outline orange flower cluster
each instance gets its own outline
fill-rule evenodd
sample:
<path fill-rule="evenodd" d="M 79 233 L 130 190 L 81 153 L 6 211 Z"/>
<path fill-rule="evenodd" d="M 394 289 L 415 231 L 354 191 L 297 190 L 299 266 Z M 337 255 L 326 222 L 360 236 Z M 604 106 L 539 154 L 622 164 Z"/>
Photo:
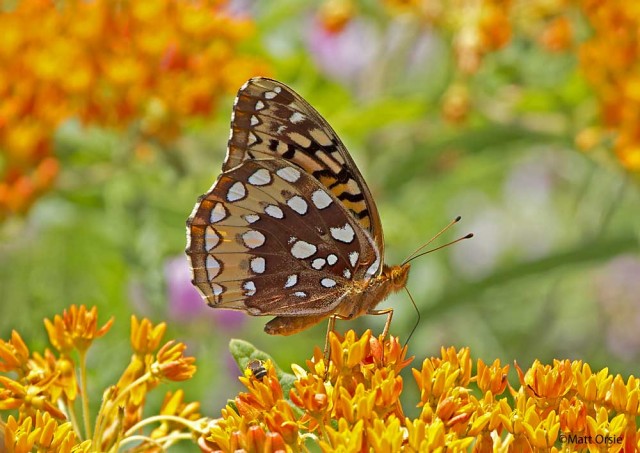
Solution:
<path fill-rule="evenodd" d="M 0 372 L 8 375 L 0 375 L 0 410 L 13 410 L 6 423 L 0 423 L 6 451 L 19 453 L 37 450 L 66 452 L 113 451 L 132 442 L 142 451 L 159 450 L 184 437 L 186 431 L 203 432 L 204 425 L 198 412 L 200 406 L 196 403 L 184 404 L 182 391 L 167 394 L 159 416 L 147 419 L 142 419 L 142 410 L 147 394 L 163 380 L 179 381 L 189 379 L 195 371 L 194 359 L 183 355 L 185 348 L 183 344 L 170 341 L 159 348 L 166 326 L 162 324 L 154 326 L 146 319 L 139 321 L 133 316 L 131 337 L 134 353 L 130 363 L 117 383 L 106 390 L 102 396 L 102 404 L 94 425 L 91 421 L 86 376 L 86 353 L 94 340 L 106 334 L 111 326 L 112 320 L 97 328 L 97 309 L 72 306 L 62 316 L 56 315 L 53 321 L 44 320 L 50 341 L 58 354 L 46 349 L 43 355 L 30 351 L 18 333 L 14 331 L 10 341 L 0 340 Z M 162 423 L 146 437 L 140 434 L 142 427 L 153 422 Z M 83 431 L 81 430 L 76 406 L 79 402 L 82 406 Z M 72 353 L 77 353 L 78 361 L 73 358 Z"/>
<path fill-rule="evenodd" d="M 222 412 L 222 417 L 211 424 L 208 432 L 200 440 L 201 451 L 248 452 L 299 451 L 308 448 L 307 442 L 317 443 L 323 452 L 344 451 L 395 451 L 418 452 L 426 451 L 481 452 L 639 451 L 640 437 L 636 420 L 640 412 L 640 379 L 631 377 L 625 382 L 621 376 L 611 376 L 606 369 L 594 374 L 588 365 L 578 361 L 556 361 L 551 365 L 543 365 L 537 361 L 526 371 L 515 365 L 520 385 L 514 389 L 508 382 L 509 365 L 503 366 L 498 359 L 489 365 L 478 359 L 475 368 L 469 349 L 442 349 L 440 357 L 425 359 L 419 369 L 412 369 L 419 391 L 421 412 L 415 419 L 405 417 L 399 401 L 404 382 L 398 373 L 411 362 L 395 337 L 383 341 L 366 332 L 359 338 L 350 330 L 343 338 L 331 333 L 331 355 L 327 369 L 320 350 L 316 348 L 313 359 L 307 362 L 307 370 L 297 365 L 292 366 L 295 376 L 283 375 L 270 360 L 257 367 L 254 360 L 241 381 L 249 392 L 239 394 Z"/>
<path fill-rule="evenodd" d="M 617 134 L 614 147 L 618 158 L 627 169 L 640 172 L 640 38 L 638 34 L 640 27 L 640 8 L 637 2 L 629 2 L 622 0 L 599 1 L 591 0 L 578 0 L 594 32 L 592 37 L 580 47 L 580 67 L 599 100 L 601 117 L 604 126 Z"/>
<path fill-rule="evenodd" d="M 0 177 L 0 219 L 10 214 L 24 212 L 37 196 L 51 187 L 59 170 L 57 161 L 52 156 L 52 137 L 59 124 L 67 118 L 77 117 L 87 124 L 122 127 L 135 123 L 143 134 L 162 140 L 170 140 L 176 137 L 183 122 L 191 117 L 211 114 L 221 94 L 233 92 L 248 77 L 269 71 L 263 60 L 239 52 L 239 44 L 251 37 L 254 25 L 248 20 L 232 16 L 225 11 L 225 0 L 129 2 L 110 0 L 56 2 L 52 0 L 20 0 L 11 11 L 0 11 L 0 100 L 0 151 L 5 156 Z"/>

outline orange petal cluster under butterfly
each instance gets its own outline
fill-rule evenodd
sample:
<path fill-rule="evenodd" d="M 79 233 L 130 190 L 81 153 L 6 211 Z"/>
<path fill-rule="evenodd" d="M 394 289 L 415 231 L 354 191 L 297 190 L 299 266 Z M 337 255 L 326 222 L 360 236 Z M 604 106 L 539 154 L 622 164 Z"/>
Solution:
<path fill-rule="evenodd" d="M 0 175 L 0 218 L 27 210 L 36 198 L 51 187 L 59 171 L 58 161 L 52 156 L 53 136 L 58 125 L 65 119 L 76 117 L 88 124 L 123 128 L 137 120 L 141 133 L 163 141 L 171 140 L 177 136 L 184 121 L 192 117 L 211 114 L 220 96 L 232 91 L 252 74 L 269 72 L 265 62 L 240 51 L 238 45 L 253 35 L 253 24 L 248 20 L 229 13 L 223 0 L 120 2 L 111 0 L 81 1 L 21 0 L 0 8 L 0 100 L 0 150 L 5 157 Z"/>
<path fill-rule="evenodd" d="M 442 348 L 440 357 L 427 358 L 412 372 L 419 393 L 417 417 L 407 417 L 399 400 L 406 386 L 399 372 L 411 363 L 396 336 L 382 341 L 367 331 L 360 337 L 350 330 L 343 337 L 332 333 L 330 362 L 327 370 L 321 349 L 317 348 L 305 367 L 292 365 L 294 375 L 285 376 L 268 360 L 239 378 L 248 391 L 240 393 L 215 420 L 199 415 L 199 402 L 185 402 L 182 390 L 167 393 L 158 416 L 142 418 L 142 410 L 147 394 L 163 380 L 184 380 L 195 372 L 192 358 L 183 356 L 184 345 L 170 341 L 161 346 L 166 325 L 132 318 L 133 357 L 118 383 L 106 390 L 91 436 L 77 415 L 73 401 L 87 396 L 73 377 L 78 366 L 83 377 L 83 354 L 78 364 L 69 354 L 78 347 L 107 333 L 112 321 L 98 329 L 96 310 L 73 306 L 47 324 L 68 326 L 50 331 L 51 341 L 58 352 L 45 351 L 42 355 L 31 351 L 16 331 L 8 341 L 0 340 L 0 411 L 11 411 L 6 422 L 0 421 L 5 450 L 21 453 L 36 450 L 68 452 L 113 451 L 159 451 L 180 440 L 192 438 L 203 452 L 243 450 L 249 452 L 306 451 L 313 442 L 324 451 L 430 451 L 445 449 L 452 452 L 635 451 L 640 447 L 640 433 L 636 422 L 640 412 L 640 378 L 612 376 L 606 368 L 594 374 L 589 365 L 580 361 L 556 360 L 548 366 L 536 361 L 526 370 L 515 364 L 519 385 L 513 388 L 508 381 L 509 367 L 496 360 L 491 364 L 473 360 L 469 349 Z M 143 436 L 143 428 L 153 423 L 156 427 Z"/>
<path fill-rule="evenodd" d="M 411 362 L 395 336 L 383 341 L 366 332 L 359 338 L 351 330 L 344 337 L 331 334 L 331 357 L 327 371 L 320 349 L 316 350 L 306 368 L 293 364 L 295 379 L 287 396 L 278 380 L 275 365 L 266 361 L 267 376 L 259 379 L 249 373 L 240 379 L 249 392 L 239 394 L 222 412 L 222 417 L 212 424 L 208 433 L 199 443 L 204 452 L 242 450 L 249 452 L 294 451 L 305 450 L 311 442 L 318 443 L 323 452 L 338 451 L 432 451 L 442 448 L 454 452 L 474 452 L 599 451 L 634 451 L 640 445 L 636 418 L 639 414 L 640 383 L 631 376 L 626 383 L 621 376 L 612 377 L 606 369 L 596 374 L 584 362 L 556 361 L 551 365 L 544 365 L 537 361 L 526 371 L 515 365 L 520 385 L 514 389 L 507 381 L 509 367 L 498 360 L 489 365 L 478 359 L 475 368 L 469 349 L 442 348 L 440 357 L 428 358 L 412 372 L 420 393 L 420 414 L 414 418 L 406 417 L 399 401 L 404 385 L 399 372 Z M 293 411 L 287 401 L 299 409 Z"/>

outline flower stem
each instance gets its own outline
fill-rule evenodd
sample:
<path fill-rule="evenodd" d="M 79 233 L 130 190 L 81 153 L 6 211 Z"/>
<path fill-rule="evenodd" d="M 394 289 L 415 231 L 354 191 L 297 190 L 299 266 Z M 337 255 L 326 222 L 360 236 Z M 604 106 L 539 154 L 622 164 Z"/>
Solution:
<path fill-rule="evenodd" d="M 140 429 L 144 426 L 154 422 L 171 421 L 181 424 L 188 428 L 190 431 L 199 433 L 200 434 L 204 434 L 206 431 L 206 429 L 201 429 L 202 424 L 202 420 L 198 420 L 194 421 L 186 419 L 182 417 L 171 415 L 158 415 L 150 417 L 144 419 L 132 426 L 124 435 L 128 437 Z"/>
<path fill-rule="evenodd" d="M 66 412 L 76 434 L 80 437 L 82 437 L 80 426 L 79 426 L 73 401 L 68 401 L 65 396 L 66 405 L 65 406 Z"/>
<path fill-rule="evenodd" d="M 85 429 L 85 433 L 86 439 L 92 439 L 92 432 L 89 403 L 88 390 L 87 384 L 86 361 L 86 350 L 79 350 L 79 355 L 80 359 L 79 363 L 80 369 L 81 389 L 82 389 L 81 395 L 83 415 L 83 420 Z"/>

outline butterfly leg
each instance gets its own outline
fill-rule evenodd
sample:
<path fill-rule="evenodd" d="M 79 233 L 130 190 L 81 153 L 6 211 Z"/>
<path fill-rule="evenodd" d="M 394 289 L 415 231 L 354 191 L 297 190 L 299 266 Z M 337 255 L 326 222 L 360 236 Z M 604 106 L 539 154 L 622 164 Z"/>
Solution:
<path fill-rule="evenodd" d="M 382 334 L 382 339 L 386 338 L 389 332 L 391 322 L 393 314 L 393 308 L 385 308 L 387 309 L 377 310 L 371 309 L 367 311 L 367 314 L 374 315 L 387 315 L 387 317 L 384 328 Z"/>
<path fill-rule="evenodd" d="M 324 360 L 326 373 L 328 373 L 330 354 L 330 333 L 334 331 L 336 319 L 351 319 L 347 317 L 335 314 L 331 316 L 330 315 L 329 319 L 327 331 L 325 340 L 324 353 Z"/>
<path fill-rule="evenodd" d="M 368 310 L 366 314 L 375 315 L 387 315 L 387 317 L 383 331 L 381 336 L 383 341 L 386 338 L 389 332 L 391 322 L 393 314 L 393 308 L 389 308 L 385 309 L 377 310 L 372 309 Z M 382 344 L 382 363 L 385 363 L 384 356 L 384 344 Z"/>

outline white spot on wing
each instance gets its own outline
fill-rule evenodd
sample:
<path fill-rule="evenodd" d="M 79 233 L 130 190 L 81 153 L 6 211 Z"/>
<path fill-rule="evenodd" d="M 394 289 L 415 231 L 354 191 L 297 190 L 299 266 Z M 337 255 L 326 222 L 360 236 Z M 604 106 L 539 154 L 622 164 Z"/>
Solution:
<path fill-rule="evenodd" d="M 248 137 L 249 137 L 248 146 L 252 146 L 254 144 L 258 141 L 258 137 L 254 134 L 255 133 L 249 132 Z"/>
<path fill-rule="evenodd" d="M 292 123 L 295 124 L 302 122 L 305 118 L 305 116 L 299 112 L 294 112 L 289 118 Z"/>
<path fill-rule="evenodd" d="M 212 283 L 211 285 L 212 287 L 214 296 L 219 296 L 223 293 L 224 289 L 222 286 L 216 283 Z"/>
<path fill-rule="evenodd" d="M 260 219 L 260 218 L 258 215 L 254 214 L 248 214 L 244 216 L 244 219 L 250 224 L 254 223 Z"/>
<path fill-rule="evenodd" d="M 264 210 L 266 214 L 274 218 L 280 219 L 284 218 L 284 214 L 283 212 L 278 206 L 269 204 L 271 205 L 266 206 Z"/>
<path fill-rule="evenodd" d="M 265 272 L 266 260 L 262 257 L 255 257 L 251 259 L 250 264 L 251 269 L 254 273 L 261 274 Z"/>
<path fill-rule="evenodd" d="M 314 205 L 319 209 L 323 209 L 329 206 L 333 201 L 331 197 L 322 189 L 318 189 L 312 193 L 312 197 L 311 198 Z"/>
<path fill-rule="evenodd" d="M 292 274 L 287 277 L 287 280 L 284 286 L 284 288 L 288 288 L 292 287 L 296 285 L 298 281 L 298 277 L 297 274 Z"/>
<path fill-rule="evenodd" d="M 356 265 L 359 257 L 359 253 L 355 251 L 349 253 L 349 259 L 351 266 L 355 268 Z"/>
<path fill-rule="evenodd" d="M 280 125 L 276 131 L 277 134 L 281 135 L 286 131 L 287 127 L 286 125 Z"/>
<path fill-rule="evenodd" d="M 265 104 L 260 100 L 259 99 L 256 103 L 255 108 L 256 111 L 262 110 L 265 106 Z"/>
<path fill-rule="evenodd" d="M 279 93 L 281 92 L 281 88 L 280 86 L 276 86 L 273 91 L 277 92 L 275 93 Z"/>
<path fill-rule="evenodd" d="M 315 254 L 318 248 L 314 245 L 301 240 L 297 240 L 293 245 L 291 249 L 291 252 L 293 256 L 299 259 L 304 259 L 309 257 Z"/>
<path fill-rule="evenodd" d="M 213 227 L 207 226 L 205 230 L 205 249 L 208 253 L 217 246 L 220 242 L 220 238 L 216 231 Z"/>
<path fill-rule="evenodd" d="M 308 296 L 307 295 L 305 292 L 301 291 L 298 291 L 294 293 L 294 296 L 303 298 Z"/>
<path fill-rule="evenodd" d="M 264 93 L 264 97 L 267 99 L 272 99 L 276 97 L 277 93 L 273 91 L 268 91 Z"/>
<path fill-rule="evenodd" d="M 256 116 L 252 115 L 250 120 L 250 124 L 251 126 L 255 126 L 255 125 L 259 124 L 259 120 Z"/>
<path fill-rule="evenodd" d="M 210 223 L 212 223 L 213 224 L 222 220 L 227 217 L 227 212 L 223 204 L 224 203 L 217 202 L 219 203 L 216 203 L 211 211 L 210 216 Z"/>
<path fill-rule="evenodd" d="M 244 244 L 247 248 L 253 249 L 259 247 L 263 245 L 266 239 L 264 235 L 260 232 L 255 230 L 249 230 L 242 235 L 242 239 Z"/>
<path fill-rule="evenodd" d="M 345 268 L 343 272 L 343 276 L 348 279 L 352 278 L 351 277 L 351 271 L 349 269 Z"/>
<path fill-rule="evenodd" d="M 213 256 L 209 255 L 206 260 L 206 265 L 207 273 L 209 280 L 212 280 L 220 273 L 221 269 L 220 263 L 216 260 Z"/>
<path fill-rule="evenodd" d="M 325 266 L 326 262 L 326 260 L 322 258 L 317 258 L 313 260 L 311 264 L 312 268 L 317 269 L 315 270 L 320 270 Z"/>
<path fill-rule="evenodd" d="M 248 281 L 244 282 L 243 287 L 245 290 L 245 296 L 252 296 L 256 293 L 256 289 L 255 285 L 253 281 Z"/>
<path fill-rule="evenodd" d="M 376 259 L 372 265 L 368 268 L 366 272 L 366 276 L 371 277 L 375 275 L 378 271 L 380 264 L 380 260 L 381 259 L 377 258 Z"/>
<path fill-rule="evenodd" d="M 320 283 L 323 287 L 328 288 L 334 287 L 336 285 L 336 281 L 332 279 L 328 278 L 323 278 Z"/>
<path fill-rule="evenodd" d="M 269 184 L 272 180 L 271 175 L 267 169 L 261 168 L 252 174 L 248 179 L 249 183 L 255 186 L 261 186 Z"/>
<path fill-rule="evenodd" d="M 296 195 L 287 200 L 287 205 L 296 212 L 301 215 L 305 215 L 308 209 L 308 206 L 306 202 L 302 197 Z"/>
<path fill-rule="evenodd" d="M 351 243 L 354 239 L 355 233 L 353 229 L 349 223 L 347 223 L 342 227 L 330 227 L 331 236 L 335 239 L 341 242 L 347 243 Z"/>
<path fill-rule="evenodd" d="M 299 171 L 291 167 L 284 167 L 277 170 L 276 174 L 283 179 L 289 182 L 294 183 L 298 181 L 301 175 Z"/>
<path fill-rule="evenodd" d="M 337 261 L 337 257 L 335 254 L 331 254 L 327 256 L 327 261 L 329 265 L 334 265 Z"/>
<path fill-rule="evenodd" d="M 227 199 L 229 202 L 233 202 L 244 199 L 247 195 L 246 188 L 242 182 L 238 181 L 232 185 L 229 189 L 227 193 Z"/>

